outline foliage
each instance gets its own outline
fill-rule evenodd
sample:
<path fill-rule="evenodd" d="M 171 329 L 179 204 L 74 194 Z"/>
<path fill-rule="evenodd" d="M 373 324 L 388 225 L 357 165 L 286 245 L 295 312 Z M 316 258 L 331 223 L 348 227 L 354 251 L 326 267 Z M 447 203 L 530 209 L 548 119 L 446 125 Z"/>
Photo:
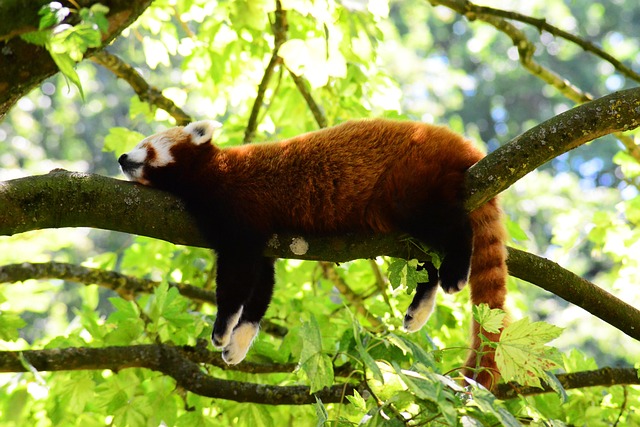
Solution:
<path fill-rule="evenodd" d="M 533 317 L 511 322 L 496 349 L 497 361 L 506 379 L 535 387 L 547 385 L 555 392 L 502 401 L 481 387 L 460 385 L 471 319 L 467 293 L 438 297 L 438 306 L 423 331 L 408 335 L 400 327 L 412 291 L 427 272 L 416 269 L 419 261 L 381 258 L 340 264 L 332 278 L 314 262 L 281 259 L 276 266 L 277 287 L 262 330 L 248 355 L 247 369 L 266 368 L 266 373 L 228 369 L 212 358 L 201 362 L 199 370 L 214 378 L 256 386 L 306 385 L 305 396 L 335 385 L 356 387 L 337 402 L 315 396 L 307 406 L 266 405 L 211 398 L 189 391 L 175 379 L 156 370 L 119 366 L 116 359 L 91 370 L 40 372 L 24 356 L 20 361 L 26 373 L 0 375 L 0 425 L 185 425 L 341 425 L 640 425 L 640 389 L 635 385 L 564 390 L 560 373 L 586 371 L 613 364 L 638 365 L 639 344 L 582 315 L 564 302 L 512 280 L 512 318 Z M 286 40 L 281 40 L 273 77 L 266 81 L 258 108 L 256 141 L 283 138 L 318 128 L 308 97 L 316 102 L 329 125 L 355 117 L 382 116 L 442 122 L 493 148 L 539 122 L 570 107 L 572 99 L 550 82 L 542 83 L 517 65 L 518 52 L 507 37 L 480 19 L 467 20 L 452 10 L 418 1 L 324 2 L 289 0 L 281 2 L 286 15 Z M 157 282 L 153 292 L 139 292 L 129 298 L 86 281 L 83 286 L 56 278 L 0 287 L 0 345 L 4 350 L 102 348 L 167 343 L 197 354 L 202 339 L 208 339 L 216 310 L 214 304 L 188 298 L 170 283 L 190 284 L 206 291 L 214 288 L 215 258 L 206 250 L 93 230 L 42 231 L 0 238 L 0 264 L 55 261 L 74 263 Z M 127 84 L 82 59 L 90 48 L 100 47 L 107 9 L 99 5 L 74 10 L 53 2 L 41 9 L 39 29 L 22 34 L 21 38 L 46 47 L 63 73 L 77 87 L 66 89 L 59 75 L 22 100 L 0 128 L 0 176 L 5 179 L 58 166 L 116 174 L 115 158 L 145 135 L 176 122 L 170 113 L 133 95 Z M 110 50 L 138 69 L 143 77 L 196 119 L 217 118 L 226 124 L 217 142 L 222 145 L 241 144 L 276 44 L 277 1 L 157 0 Z M 609 138 L 564 155 L 519 182 L 503 196 L 515 245 L 546 255 L 638 305 L 638 211 L 638 158 Z M 557 26 L 602 43 L 604 49 L 638 70 L 640 57 L 631 37 L 640 10 L 631 0 L 605 5 L 541 1 L 498 4 L 531 16 L 548 18 Z M 550 33 L 524 29 L 537 50 L 533 57 L 587 92 L 606 93 L 638 83 L 607 62 Z M 486 332 L 493 333 L 505 314 L 480 307 L 473 313 Z M 562 338 L 547 346 L 561 330 L 540 319 L 565 327 Z M 348 286 L 339 288 L 335 276 Z"/>

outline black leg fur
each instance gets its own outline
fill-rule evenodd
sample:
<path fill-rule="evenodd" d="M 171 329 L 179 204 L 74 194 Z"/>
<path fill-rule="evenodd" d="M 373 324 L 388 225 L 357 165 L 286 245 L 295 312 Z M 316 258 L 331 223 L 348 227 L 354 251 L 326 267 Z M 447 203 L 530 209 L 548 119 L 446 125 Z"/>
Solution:
<path fill-rule="evenodd" d="M 216 295 L 218 307 L 218 311 L 212 334 L 212 342 L 218 348 L 226 346 L 229 342 L 233 328 L 237 325 L 244 310 L 244 306 L 251 296 L 261 269 L 262 256 L 236 255 L 230 254 L 219 250 L 216 282 L 217 284 Z"/>
<path fill-rule="evenodd" d="M 237 324 L 233 329 L 229 342 L 224 348 L 222 354 L 223 359 L 229 364 L 236 364 L 242 361 L 245 357 L 254 339 L 257 335 L 259 330 L 259 324 L 267 309 L 271 299 L 274 285 L 274 259 L 262 258 L 260 264 L 255 264 L 259 268 L 256 280 L 251 293 L 244 303 L 241 317 Z"/>
<path fill-rule="evenodd" d="M 425 269 L 429 276 L 427 282 L 418 283 L 414 297 L 412 302 L 408 308 L 404 320 L 404 328 L 410 332 L 414 332 L 420 329 L 425 324 L 433 310 L 438 286 L 438 270 L 430 263 L 424 263 L 424 266 L 418 266 L 418 270 Z"/>

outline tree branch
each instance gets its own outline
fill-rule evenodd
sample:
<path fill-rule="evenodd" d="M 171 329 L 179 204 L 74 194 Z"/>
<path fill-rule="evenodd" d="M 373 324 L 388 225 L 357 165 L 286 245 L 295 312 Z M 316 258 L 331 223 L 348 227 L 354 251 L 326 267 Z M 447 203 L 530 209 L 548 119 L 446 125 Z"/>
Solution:
<path fill-rule="evenodd" d="M 535 52 L 535 47 L 521 31 L 501 17 L 511 17 L 523 21 L 527 18 L 532 21 L 545 22 L 514 13 L 475 5 L 467 0 L 429 0 L 432 5 L 441 5 L 449 8 L 466 17 L 470 20 L 478 19 L 488 23 L 509 37 L 518 50 L 520 61 L 524 68 L 547 83 L 554 87 L 567 98 L 579 104 L 593 100 L 592 95 L 584 92 L 561 76 L 532 59 Z M 640 163 L 640 147 L 629 137 L 618 132 L 613 133 L 620 140 L 630 154 Z M 620 62 L 611 57 L 615 62 L 614 66 L 618 64 L 625 68 Z"/>
<path fill-rule="evenodd" d="M 257 95 L 252 108 L 243 140 L 243 143 L 248 143 L 253 140 L 258 123 L 258 115 L 264 101 L 264 97 L 269 83 L 273 75 L 275 68 L 281 61 L 279 54 L 279 49 L 286 40 L 286 36 L 288 27 L 286 13 L 282 8 L 280 0 L 276 0 L 276 8 L 274 22 L 272 25 L 272 29 L 274 36 L 274 46 L 271 58 L 266 68 L 262 79 L 259 85 Z"/>
<path fill-rule="evenodd" d="M 12 106 L 45 79 L 58 72 L 58 68 L 47 51 L 43 48 L 26 42 L 18 37 L 14 37 L 4 42 L 0 56 L 2 63 L 0 70 L 0 119 L 1 121 Z M 126 28 L 134 22 L 138 17 L 150 4 L 152 0 L 90 0 L 82 4 L 86 7 L 99 3 L 109 7 L 108 19 L 109 25 L 107 33 L 102 36 L 103 46 L 107 45 Z M 0 34 L 0 38 L 21 33 L 19 28 L 6 28 L 7 34 Z M 34 21 L 28 24 L 37 28 L 37 13 L 30 15 Z M 1 16 L 19 16 L 24 15 L 21 11 Z M 37 4 L 44 4 L 49 2 L 38 0 L 34 0 L 33 8 Z M 94 51 L 88 51 L 85 56 L 90 56 Z M 63 1 L 67 5 L 76 8 L 67 2 Z M 11 19 L 2 21 L 11 22 Z M 24 2 L 20 2 L 22 8 Z"/>
<path fill-rule="evenodd" d="M 552 118 L 520 135 L 496 150 L 468 170 L 466 177 L 467 197 L 466 206 L 468 210 L 473 210 L 503 191 L 528 173 L 554 158 L 583 144 L 610 133 L 632 130 L 640 126 L 640 87 L 611 94 L 590 102 L 582 104 Z"/>
<path fill-rule="evenodd" d="M 565 374 L 558 374 L 556 377 L 565 390 L 599 386 L 609 387 L 615 385 L 621 385 L 640 384 L 640 379 L 638 376 L 638 370 L 634 368 L 611 368 L 607 367 L 599 370 L 578 372 Z M 497 389 L 492 391 L 498 398 L 503 400 L 517 398 L 523 396 L 554 392 L 548 385 L 544 385 L 542 389 L 535 387 L 524 387 L 514 383 L 504 383 L 498 385 Z"/>
<path fill-rule="evenodd" d="M 521 14 L 517 12 L 509 11 L 467 3 L 468 14 L 471 13 L 482 15 L 491 15 L 525 23 L 533 26 L 537 28 L 541 31 L 545 31 L 553 35 L 569 41 L 577 45 L 586 51 L 590 52 L 608 62 L 623 75 L 640 83 L 640 75 L 625 65 L 620 61 L 594 44 L 582 38 L 558 28 L 548 23 L 546 19 L 540 19 Z"/>
<path fill-rule="evenodd" d="M 131 66 L 116 55 L 110 53 L 104 50 L 93 53 L 90 59 L 94 62 L 104 67 L 120 78 L 126 81 L 132 88 L 138 96 L 140 100 L 164 110 L 176 120 L 176 124 L 182 126 L 192 122 L 190 116 L 186 113 L 171 100 L 165 97 L 160 90 L 148 84 L 146 80 Z"/>
<path fill-rule="evenodd" d="M 544 289 L 580 307 L 639 341 L 640 341 L 640 311 L 632 306 L 610 294 L 594 284 L 563 268 L 558 264 L 544 258 L 515 249 L 510 247 L 507 261 L 510 274 Z"/>
<path fill-rule="evenodd" d="M 306 386 L 279 386 L 218 379 L 203 372 L 199 363 L 210 363 L 210 358 L 202 361 L 202 351 L 192 347 L 179 347 L 163 344 L 120 347 L 92 348 L 73 348 L 20 351 L 0 351 L 0 372 L 29 372 L 29 365 L 39 371 L 97 370 L 109 369 L 115 371 L 129 368 L 145 368 L 160 372 L 173 378 L 179 386 L 198 395 L 235 401 L 277 405 L 294 405 L 311 404 L 316 402 L 316 396 L 326 403 L 344 403 L 346 395 L 352 395 L 354 390 L 361 388 L 348 383 L 334 385 L 314 394 L 310 394 L 310 389 Z M 291 366 L 283 365 L 289 370 Z"/>
<path fill-rule="evenodd" d="M 13 283 L 28 280 L 56 279 L 76 282 L 87 285 L 94 284 L 112 290 L 120 295 L 123 299 L 131 300 L 139 293 L 153 293 L 160 283 L 152 280 L 142 279 L 122 274 L 118 272 L 91 268 L 65 263 L 52 262 L 42 263 L 26 263 L 0 266 L 0 283 Z M 188 284 L 168 282 L 168 286 L 176 288 L 181 295 L 195 302 L 206 303 L 217 305 L 215 292 Z M 271 335 L 278 337 L 284 337 L 288 332 L 287 328 L 265 319 L 262 323 L 262 330 Z"/>
<path fill-rule="evenodd" d="M 315 403 L 315 399 L 307 386 L 281 386 L 224 380 L 213 377 L 202 371 L 200 364 L 204 363 L 226 368 L 218 353 L 212 353 L 201 347 L 176 347 L 165 343 L 122 347 L 88 348 L 67 348 L 20 351 L 0 351 L 0 372 L 29 372 L 32 368 L 38 371 L 110 370 L 115 371 L 131 368 L 144 368 L 160 372 L 173 378 L 179 386 L 198 395 L 235 401 L 279 405 L 298 405 Z M 599 370 L 556 375 L 565 390 L 585 387 L 640 384 L 636 368 L 604 368 Z M 364 391 L 364 384 L 356 385 L 342 382 L 314 394 L 325 403 L 344 403 L 346 395 L 352 395 L 354 390 Z M 542 389 L 508 383 L 499 385 L 495 393 L 499 399 L 511 399 L 519 396 L 553 392 L 547 385 Z M 267 373 L 290 372 L 295 368 L 295 364 L 275 365 L 260 365 L 244 362 L 242 366 L 247 373 Z M 339 369 L 340 375 L 348 377 L 348 370 Z"/>
<path fill-rule="evenodd" d="M 0 235 L 10 235 L 40 228 L 93 227 L 144 235 L 180 244 L 207 247 L 206 243 L 189 217 L 180 201 L 176 197 L 152 188 L 95 175 L 68 172 L 58 170 L 46 175 L 13 180 L 0 184 Z M 494 196 L 520 178 L 546 161 L 581 144 L 613 131 L 627 130 L 640 126 L 640 87 L 610 95 L 574 108 L 535 127 L 494 152 L 469 170 L 467 175 L 468 195 L 467 208 L 472 209 Z M 265 253 L 275 257 L 333 261 L 339 262 L 382 255 L 422 258 L 421 254 L 412 252 L 402 240 L 405 236 L 391 235 L 365 236 L 353 235 L 309 240 L 309 251 L 301 255 L 290 250 L 291 239 L 301 237 L 282 234 L 271 239 Z M 577 304 L 594 314 L 598 312 L 598 301 L 583 300 Z M 624 325 L 617 325 L 629 336 L 638 336 Z M 152 205 L 155 213 L 150 216 L 148 211 Z"/>

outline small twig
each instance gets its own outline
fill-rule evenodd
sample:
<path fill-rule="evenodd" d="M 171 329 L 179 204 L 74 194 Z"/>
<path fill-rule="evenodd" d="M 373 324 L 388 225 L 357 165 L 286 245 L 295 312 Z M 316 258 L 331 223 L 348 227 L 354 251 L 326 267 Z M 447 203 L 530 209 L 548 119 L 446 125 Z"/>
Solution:
<path fill-rule="evenodd" d="M 171 100 L 165 97 L 160 90 L 148 84 L 144 78 L 132 67 L 117 56 L 106 51 L 106 49 L 95 53 L 89 58 L 94 62 L 101 65 L 111 71 L 118 77 L 128 82 L 141 100 L 164 110 L 173 117 L 178 125 L 185 125 L 191 122 L 192 118 L 180 108 Z"/>
<path fill-rule="evenodd" d="M 594 44 L 582 38 L 558 28 L 550 24 L 544 19 L 536 18 L 521 14 L 517 12 L 501 10 L 485 6 L 481 6 L 469 3 L 469 9 L 476 13 L 486 15 L 492 15 L 529 24 L 541 30 L 569 41 L 592 53 L 613 65 L 620 73 L 633 80 L 640 82 L 640 75 L 606 52 Z"/>
<path fill-rule="evenodd" d="M 594 100 L 592 95 L 582 91 L 566 79 L 532 59 L 536 48 L 528 39 L 525 34 L 503 18 L 511 19 L 528 23 L 551 33 L 565 38 L 577 44 L 610 62 L 623 74 L 627 75 L 630 70 L 632 79 L 640 81 L 640 76 L 609 55 L 605 53 L 590 43 L 554 27 L 542 20 L 525 16 L 517 13 L 480 6 L 474 4 L 466 0 L 429 0 L 434 5 L 442 5 L 451 9 L 471 20 L 481 20 L 491 25 L 511 38 L 514 45 L 518 49 L 520 61 L 524 68 L 547 83 L 554 87 L 567 98 L 579 104 Z M 640 147 L 628 136 L 616 131 L 613 135 L 619 139 L 633 158 L 640 163 Z"/>
<path fill-rule="evenodd" d="M 324 128 L 328 126 L 328 122 L 326 118 L 319 105 L 315 101 L 309 90 L 307 88 L 305 80 L 300 76 L 296 75 L 295 73 L 288 69 L 290 75 L 299 91 L 305 100 L 313 115 L 317 123 L 320 128 Z"/>
<path fill-rule="evenodd" d="M 360 314 L 368 320 L 371 325 L 375 328 L 382 326 L 382 322 L 378 318 L 368 311 L 368 309 L 363 305 L 361 297 L 349 287 L 345 281 L 339 275 L 333 263 L 327 262 L 318 262 L 323 271 L 324 276 L 333 283 L 336 288 L 356 310 Z"/>
<path fill-rule="evenodd" d="M 258 123 L 259 112 L 263 104 L 266 91 L 269 83 L 273 76 L 276 66 L 282 62 L 279 56 L 279 49 L 286 40 L 287 26 L 288 28 L 286 13 L 282 8 L 280 1 L 276 0 L 275 22 L 271 25 L 274 36 L 274 46 L 271 58 L 266 68 L 262 79 L 258 87 L 258 92 L 252 108 L 243 140 L 243 143 L 250 143 L 253 139 Z"/>

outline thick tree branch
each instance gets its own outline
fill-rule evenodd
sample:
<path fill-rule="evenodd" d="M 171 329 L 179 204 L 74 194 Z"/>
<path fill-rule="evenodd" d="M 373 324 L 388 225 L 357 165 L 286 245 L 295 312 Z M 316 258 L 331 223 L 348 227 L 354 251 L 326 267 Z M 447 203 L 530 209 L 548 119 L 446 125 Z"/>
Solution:
<path fill-rule="evenodd" d="M 154 106 L 164 110 L 176 120 L 176 124 L 182 126 L 192 122 L 192 118 L 187 114 L 171 100 L 165 97 L 160 90 L 148 84 L 146 80 L 131 66 L 115 55 L 103 50 L 94 53 L 90 59 L 94 62 L 101 65 L 123 80 L 127 81 L 138 96 L 140 100 L 148 103 L 152 106 Z"/>
<path fill-rule="evenodd" d="M 469 169 L 466 179 L 467 191 L 467 209 L 473 210 L 507 188 L 528 173 L 554 158 L 581 145 L 607 134 L 631 130 L 640 126 L 640 87 L 611 94 L 590 102 L 582 104 L 552 118 L 522 134 L 498 149 Z"/>
<path fill-rule="evenodd" d="M 640 379 L 638 376 L 638 370 L 633 368 L 604 368 L 593 371 L 587 371 L 564 374 L 558 374 L 557 378 L 565 390 L 599 386 L 610 387 L 614 385 L 635 385 L 640 384 Z M 498 385 L 497 389 L 493 391 L 498 398 L 503 400 L 517 398 L 523 396 L 554 392 L 547 384 L 542 389 L 534 387 L 524 387 L 514 383 L 505 383 Z"/>
<path fill-rule="evenodd" d="M 224 369 L 226 365 L 222 361 L 217 353 L 212 353 L 200 347 L 177 347 L 165 344 L 120 347 L 90 348 L 70 348 L 18 351 L 0 351 L 0 372 L 29 372 L 31 367 L 37 371 L 111 370 L 116 371 L 129 368 L 145 368 L 160 372 L 173 378 L 179 386 L 199 395 L 235 401 L 280 405 L 294 405 L 315 403 L 315 397 L 309 393 L 309 388 L 305 386 L 282 386 L 250 383 L 218 379 L 209 375 L 202 371 L 200 364 L 213 364 Z M 636 368 L 604 368 L 599 370 L 556 375 L 558 379 L 565 389 L 633 384 L 640 384 Z M 346 395 L 352 395 L 355 388 L 362 393 L 363 385 L 355 386 L 349 383 L 341 383 L 314 394 L 325 403 L 344 403 Z M 511 383 L 501 384 L 495 392 L 500 399 L 511 399 L 523 395 L 530 395 L 551 392 L 550 387 L 538 388 L 530 388 Z M 257 365 L 244 362 L 246 373 L 263 373 L 292 372 L 296 365 Z M 348 372 L 342 369 L 340 375 L 347 376 Z"/>
<path fill-rule="evenodd" d="M 169 194 L 147 187 L 95 175 L 74 173 L 58 170 L 44 176 L 37 176 L 9 181 L 0 184 L 0 235 L 10 235 L 40 228 L 93 227 L 144 235 L 180 244 L 207 246 L 180 201 Z M 640 125 L 640 87 L 610 95 L 572 109 L 524 133 L 471 168 L 468 174 L 468 209 L 473 209 L 503 190 L 520 178 L 546 161 L 581 144 L 611 132 L 631 129 Z M 370 236 L 349 235 L 331 238 L 310 239 L 309 251 L 301 256 L 290 249 L 291 239 L 300 236 L 280 235 L 274 237 L 266 250 L 267 255 L 285 258 L 299 258 L 340 262 L 360 258 L 372 258 L 379 255 L 420 258 L 421 254 L 411 253 L 411 248 L 398 235 Z M 598 311 L 594 301 L 585 300 L 582 307 L 594 314 Z M 154 206 L 154 215 L 149 215 L 149 206 Z M 635 332 L 625 329 L 625 333 L 635 337 Z"/>
<path fill-rule="evenodd" d="M 538 286 L 588 311 L 595 316 L 624 332 L 640 342 L 640 311 L 590 282 L 563 268 L 559 265 L 547 259 L 509 247 L 508 265 L 509 273 L 513 276 Z"/>
<path fill-rule="evenodd" d="M 28 43 L 17 37 L 13 37 L 5 42 L 0 53 L 0 105 L 0 121 L 15 103 L 44 80 L 57 72 L 58 68 L 48 53 L 44 48 Z M 126 28 L 134 22 L 138 17 L 150 4 L 152 0 L 90 0 L 82 4 L 86 7 L 99 3 L 109 7 L 108 19 L 109 25 L 107 33 L 103 35 L 103 47 L 109 43 Z M 21 28 L 10 27 L 6 29 L 5 24 L 2 28 L 7 32 L 0 35 L 0 39 L 23 32 Z M 38 13 L 28 14 L 33 21 L 28 23 L 21 23 L 26 28 L 37 27 Z M 35 0 L 29 7 L 36 7 L 49 2 L 40 0 Z M 25 15 L 22 11 L 18 13 L 14 11 L 9 15 L 1 16 L 20 16 Z M 67 1 L 61 1 L 66 6 L 75 9 L 75 5 Z M 10 20 L 3 20 L 10 24 Z M 86 52 L 89 57 L 91 52 Z"/>
<path fill-rule="evenodd" d="M 94 284 L 115 291 L 124 299 L 131 300 L 138 293 L 153 293 L 159 282 L 129 276 L 113 271 L 92 268 L 65 263 L 53 262 L 47 263 L 29 263 L 13 264 L 0 266 L 0 283 L 11 283 L 29 280 L 56 279 L 77 282 L 89 285 Z M 192 285 L 169 282 L 169 287 L 174 287 L 185 297 L 197 302 L 205 302 L 216 305 L 215 293 Z"/>
<path fill-rule="evenodd" d="M 282 386 L 251 383 L 219 379 L 206 374 L 198 363 L 209 363 L 209 360 L 203 360 L 202 351 L 192 347 L 184 347 L 180 348 L 163 344 L 120 347 L 92 348 L 73 348 L 20 351 L 0 351 L 0 372 L 29 372 L 29 364 L 38 371 L 100 370 L 107 369 L 117 371 L 128 368 L 145 368 L 160 372 L 173 378 L 179 386 L 198 395 L 235 401 L 277 405 L 292 405 L 311 404 L 316 402 L 316 396 L 326 403 L 344 403 L 346 395 L 352 395 L 356 387 L 348 383 L 338 384 L 311 395 L 308 386 Z"/>

